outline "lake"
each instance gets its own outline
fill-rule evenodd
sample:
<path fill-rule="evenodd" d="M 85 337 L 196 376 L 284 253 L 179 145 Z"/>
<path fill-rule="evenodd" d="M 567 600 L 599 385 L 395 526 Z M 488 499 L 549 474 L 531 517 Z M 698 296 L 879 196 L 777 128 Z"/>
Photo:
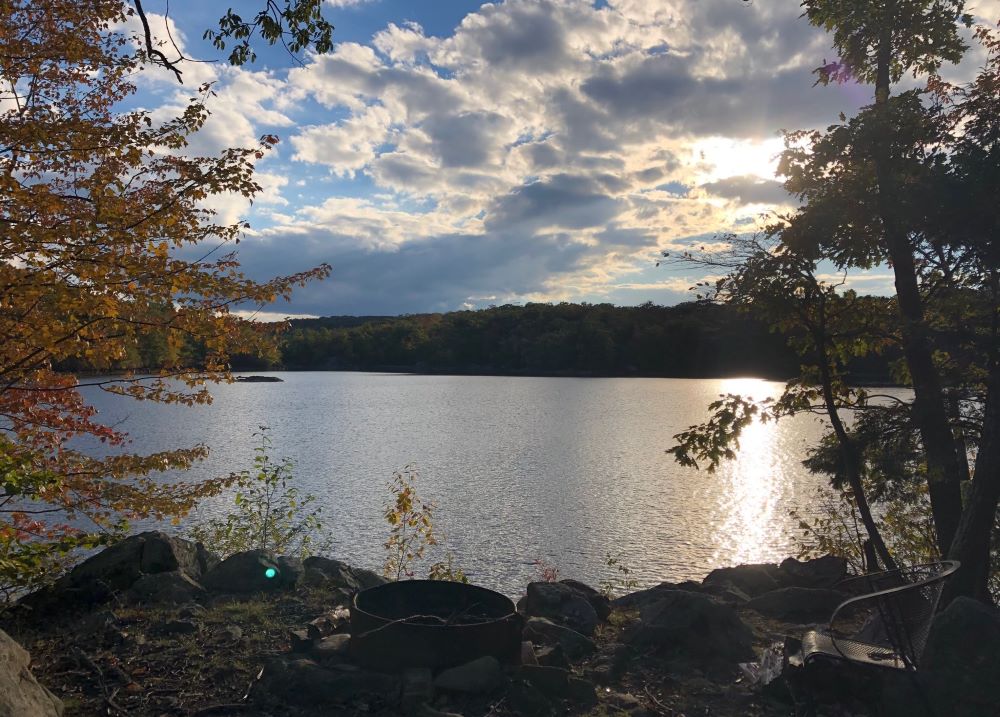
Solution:
<path fill-rule="evenodd" d="M 237 383 L 212 387 L 213 405 L 193 408 L 136 402 L 92 389 L 84 389 L 107 423 L 115 423 L 132 435 L 134 450 L 149 451 L 205 443 L 212 455 L 185 475 L 190 480 L 251 467 L 256 427 L 269 425 L 276 455 L 294 459 L 296 485 L 319 498 L 334 557 L 379 571 L 389 527 L 382 518 L 392 472 L 410 463 L 419 469 L 418 494 L 435 502 L 434 524 L 446 549 L 474 582 L 514 595 L 541 573 L 536 560 L 595 586 L 613 573 L 605 563 L 606 554 L 619 555 L 641 585 L 700 577 L 716 566 L 779 559 L 793 553 L 797 522 L 788 513 L 795 508 L 807 514 L 822 477 L 810 475 L 799 463 L 823 431 L 819 419 L 809 416 L 749 428 L 737 457 L 714 473 L 679 467 L 666 452 L 674 434 L 707 417 L 707 405 L 722 393 L 778 395 L 782 384 L 754 379 L 551 378 L 475 376 L 437 376 L 340 372 L 284 372 L 281 383 Z M 198 509 L 201 516 L 225 512 L 232 503 L 229 496 L 212 499 Z"/>

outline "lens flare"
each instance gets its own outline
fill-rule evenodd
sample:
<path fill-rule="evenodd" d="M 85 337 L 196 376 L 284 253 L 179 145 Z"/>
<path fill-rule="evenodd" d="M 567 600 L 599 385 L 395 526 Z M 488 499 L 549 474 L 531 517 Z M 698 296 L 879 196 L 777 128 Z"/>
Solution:
<path fill-rule="evenodd" d="M 271 579 L 275 578 L 277 574 L 277 570 L 273 567 L 269 567 L 265 570 L 264 574 L 267 579 Z"/>

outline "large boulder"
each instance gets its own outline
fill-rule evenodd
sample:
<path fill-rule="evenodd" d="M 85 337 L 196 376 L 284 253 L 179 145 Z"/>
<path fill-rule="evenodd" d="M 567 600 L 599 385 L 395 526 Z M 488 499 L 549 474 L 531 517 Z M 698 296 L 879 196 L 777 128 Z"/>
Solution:
<path fill-rule="evenodd" d="M 171 571 L 146 575 L 139 578 L 129 589 L 128 594 L 135 601 L 141 603 L 154 603 L 183 604 L 192 602 L 204 596 L 206 589 L 182 571 Z"/>
<path fill-rule="evenodd" d="M 353 567 L 341 561 L 318 556 L 307 557 L 303 562 L 305 574 L 305 581 L 309 584 L 326 586 L 356 592 L 378 586 L 388 582 L 385 578 L 369 570 Z"/>
<path fill-rule="evenodd" d="M 630 645 L 644 649 L 652 648 L 683 663 L 698 667 L 709 667 L 726 663 L 731 664 L 754 660 L 753 635 L 749 627 L 741 621 L 734 609 L 727 605 L 721 604 L 704 595 L 687 591 L 665 591 L 661 600 L 645 604 L 640 609 L 640 620 L 629 632 L 626 638 Z"/>
<path fill-rule="evenodd" d="M 800 561 L 794 558 L 787 558 L 779 566 L 782 575 L 780 580 L 787 586 L 814 588 L 832 588 L 839 582 L 847 577 L 848 565 L 845 558 L 831 555 L 827 555 L 804 561 Z"/>
<path fill-rule="evenodd" d="M 558 646 L 569 660 L 577 660 L 594 653 L 596 649 L 596 645 L 590 638 L 569 628 L 555 623 L 544 618 L 532 617 L 526 620 L 523 632 L 523 638 L 536 644 Z"/>
<path fill-rule="evenodd" d="M 126 590 L 144 574 L 154 574 L 164 572 L 181 571 L 196 580 L 201 577 L 211 562 L 217 559 L 197 544 L 159 531 L 149 531 L 129 537 L 88 558 L 69 572 L 69 582 L 74 586 L 81 586 L 90 583 L 100 583 L 113 590 Z"/>
<path fill-rule="evenodd" d="M 847 599 L 848 595 L 837 590 L 817 588 L 787 587 L 766 593 L 750 600 L 746 606 L 765 616 L 789 622 L 804 623 L 822 622 L 829 619 L 833 612 L 840 603 Z"/>
<path fill-rule="evenodd" d="M 887 687 L 883 698 L 886 714 L 901 717 L 922 713 L 919 701 L 927 698 L 934 713 L 951 717 L 975 717 L 1000 714 L 1000 660 L 997 655 L 1000 644 L 1000 613 L 994 608 L 969 598 L 959 597 L 935 618 L 917 673 L 924 689 L 915 694 L 911 680 L 897 678 Z"/>
<path fill-rule="evenodd" d="M 245 594 L 294 588 L 302 578 L 302 563 L 295 559 L 279 557 L 270 551 L 257 549 L 233 554 L 208 571 L 203 578 L 202 583 L 209 591 L 228 594 Z"/>
<path fill-rule="evenodd" d="M 0 717 L 60 717 L 63 712 L 63 706 L 60 700 L 39 684 L 29 669 L 30 655 L 6 633 L 0 630 Z"/>
<path fill-rule="evenodd" d="M 737 566 L 721 568 L 711 571 L 702 582 L 703 587 L 734 587 L 751 598 L 777 589 L 782 586 L 781 581 L 782 574 L 778 566 L 770 564 L 749 564 Z"/>
<path fill-rule="evenodd" d="M 612 611 L 611 604 L 609 598 L 594 588 L 582 582 L 571 579 L 562 579 L 560 583 L 569 587 L 588 600 L 597 615 L 599 620 L 606 621 L 609 617 Z"/>
<path fill-rule="evenodd" d="M 556 582 L 533 582 L 528 585 L 524 607 L 525 615 L 531 617 L 544 617 L 567 627 L 587 636 L 592 636 L 599 621 L 597 613 L 586 595 L 570 585 Z"/>

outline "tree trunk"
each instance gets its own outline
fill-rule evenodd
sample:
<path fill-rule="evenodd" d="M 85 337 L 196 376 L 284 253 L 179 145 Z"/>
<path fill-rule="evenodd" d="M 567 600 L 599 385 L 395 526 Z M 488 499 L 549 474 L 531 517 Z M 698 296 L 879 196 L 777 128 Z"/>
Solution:
<path fill-rule="evenodd" d="M 943 391 L 933 360 L 924 322 L 923 305 L 919 290 L 912 250 L 905 227 L 898 221 L 894 209 L 898 205 L 889 149 L 891 134 L 885 110 L 889 100 L 891 80 L 892 39 L 891 30 L 896 2 L 887 0 L 878 50 L 875 100 L 881 138 L 875 142 L 873 153 L 878 189 L 878 202 L 889 257 L 892 264 L 901 323 L 904 353 L 910 372 L 915 397 L 913 417 L 923 444 L 926 458 L 929 495 L 941 555 L 947 554 L 961 517 L 962 507 L 960 485 L 963 478 L 954 438 L 948 420 Z"/>
<path fill-rule="evenodd" d="M 887 570 L 898 568 L 883 539 L 871 512 L 862 480 L 862 458 L 855 442 L 848 433 L 841 419 L 834 399 L 828 354 L 826 347 L 825 324 L 824 317 L 820 317 L 820 326 L 814 332 L 814 339 L 816 343 L 825 407 L 840 448 L 846 479 L 853 492 L 857 508 L 871 545 Z M 820 310 L 825 313 L 825 305 Z"/>
<path fill-rule="evenodd" d="M 990 569 L 990 541 L 1000 495 L 1000 367 L 994 366 L 988 381 L 981 438 L 975 464 L 975 471 L 968 502 L 964 511 L 948 556 L 952 559 L 961 561 L 962 565 L 946 586 L 944 598 L 945 604 L 955 597 L 966 596 L 991 602 L 987 587 Z"/>

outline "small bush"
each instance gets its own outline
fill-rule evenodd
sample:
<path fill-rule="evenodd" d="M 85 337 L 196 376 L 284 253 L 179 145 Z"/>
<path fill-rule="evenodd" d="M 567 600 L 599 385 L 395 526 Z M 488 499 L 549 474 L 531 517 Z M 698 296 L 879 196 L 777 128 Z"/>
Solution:
<path fill-rule="evenodd" d="M 254 437 L 259 439 L 259 444 L 254 450 L 253 468 L 231 476 L 236 489 L 233 510 L 224 517 L 209 520 L 191 529 L 191 537 L 223 556 L 251 549 L 265 549 L 281 554 L 305 557 L 317 550 L 316 537 L 323 528 L 320 520 L 321 508 L 314 506 L 316 496 L 309 494 L 301 495 L 299 489 L 291 485 L 294 472 L 294 462 L 287 457 L 276 461 L 271 457 L 272 443 L 266 426 L 260 426 Z"/>

